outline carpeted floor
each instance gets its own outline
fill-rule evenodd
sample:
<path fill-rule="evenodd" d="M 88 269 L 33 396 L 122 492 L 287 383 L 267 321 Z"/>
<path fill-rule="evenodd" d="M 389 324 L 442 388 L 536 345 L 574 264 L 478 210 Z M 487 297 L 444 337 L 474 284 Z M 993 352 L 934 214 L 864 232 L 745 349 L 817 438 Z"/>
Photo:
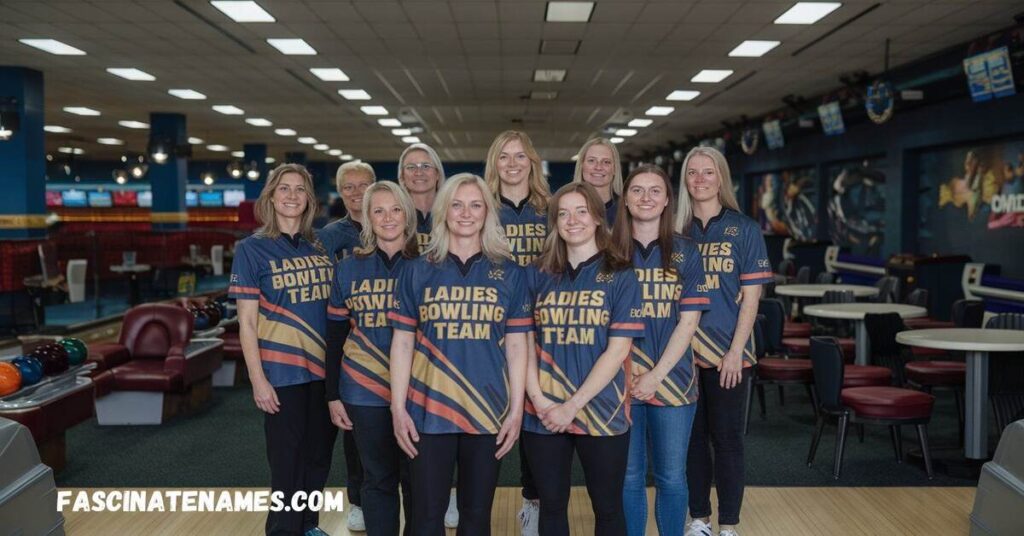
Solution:
<path fill-rule="evenodd" d="M 93 420 L 69 430 L 67 436 L 68 465 L 57 477 L 58 486 L 85 487 L 229 487 L 266 486 L 269 482 L 261 415 L 252 402 L 250 390 L 247 386 L 215 390 L 212 404 L 199 414 L 176 418 L 161 426 L 100 427 Z M 860 444 L 852 428 L 848 440 L 842 479 L 837 482 L 831 476 L 835 426 L 827 427 L 813 468 L 804 464 L 813 428 L 813 419 L 805 392 L 799 388 L 788 389 L 786 405 L 780 408 L 775 390 L 769 388 L 767 420 L 761 420 L 755 409 L 746 443 L 748 485 L 765 486 L 974 486 L 977 481 L 953 478 L 937 473 L 933 481 L 928 481 L 921 467 L 908 463 L 896 465 L 887 427 L 867 427 L 864 442 Z M 954 444 L 958 438 L 952 397 L 940 395 L 929 433 L 932 446 Z M 499 485 L 514 486 L 519 484 L 518 449 L 513 449 L 503 462 Z M 329 486 L 341 486 L 346 474 L 340 439 L 337 443 Z M 905 451 L 916 445 L 916 435 L 908 426 L 904 431 Z M 578 466 L 572 479 L 577 486 L 584 482 Z"/>

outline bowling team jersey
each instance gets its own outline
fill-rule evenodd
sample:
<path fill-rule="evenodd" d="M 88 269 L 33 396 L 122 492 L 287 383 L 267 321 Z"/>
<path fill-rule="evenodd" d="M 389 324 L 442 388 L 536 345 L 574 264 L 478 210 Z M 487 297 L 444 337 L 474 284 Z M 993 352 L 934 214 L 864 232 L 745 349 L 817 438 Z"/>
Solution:
<path fill-rule="evenodd" d="M 601 252 L 562 275 L 543 273 L 535 266 L 527 267 L 527 283 L 534 300 L 534 327 L 541 389 L 547 398 L 558 403 L 566 402 L 585 381 L 601 355 L 608 347 L 610 337 L 629 337 L 635 340 L 644 337 L 644 326 L 640 319 L 641 291 L 635 272 L 629 268 L 614 272 L 603 270 L 604 253 Z M 617 374 L 576 416 L 567 433 L 597 436 L 619 435 L 629 430 L 629 401 L 627 380 L 630 361 L 628 354 Z M 537 416 L 533 405 L 527 398 L 523 426 L 525 431 L 541 434 L 550 434 Z"/>
<path fill-rule="evenodd" d="M 407 403 L 409 413 L 419 433 L 437 434 L 450 433 L 497 434 L 509 409 L 509 383 L 504 343 L 505 333 L 527 333 L 532 325 L 531 305 L 524 291 L 522 268 L 510 261 L 494 264 L 481 253 L 472 257 L 464 264 L 451 253 L 439 264 L 432 263 L 425 256 L 406 262 L 397 281 L 397 305 L 388 316 L 395 329 L 415 332 L 416 336 Z"/>
<path fill-rule="evenodd" d="M 541 253 L 547 234 L 547 215 L 537 209 L 529 203 L 529 198 L 523 199 L 519 205 L 501 196 L 499 219 L 509 241 L 513 259 L 521 266 L 526 266 L 533 262 Z"/>
<path fill-rule="evenodd" d="M 328 359 L 342 359 L 339 383 L 340 398 L 344 403 L 362 406 L 386 407 L 390 405 L 390 392 L 389 355 L 393 331 L 386 314 L 394 307 L 394 285 L 400 269 L 407 261 L 400 251 L 390 258 L 382 250 L 378 249 L 367 257 L 352 255 L 337 263 L 327 314 L 329 320 L 350 322 L 351 328 L 343 348 L 344 356 L 328 356 Z"/>
<path fill-rule="evenodd" d="M 631 350 L 633 374 L 638 375 L 651 371 L 660 359 L 679 320 L 680 313 L 686 311 L 704 311 L 710 308 L 711 300 L 702 286 L 705 280 L 700 254 L 694 241 L 675 234 L 673 238 L 672 264 L 676 273 L 668 273 L 662 267 L 661 249 L 657 239 L 646 248 L 634 240 L 633 266 L 641 287 L 641 307 L 644 338 L 635 340 Z M 683 356 L 662 382 L 652 399 L 645 401 L 633 399 L 631 403 L 646 403 L 659 406 L 679 406 L 696 402 L 698 392 L 693 367 L 693 353 L 688 347 Z"/>
<path fill-rule="evenodd" d="M 348 215 L 343 218 L 331 223 L 316 231 L 317 237 L 333 260 L 337 261 L 350 255 L 353 248 L 361 246 L 360 234 L 363 226 L 357 221 L 353 220 Z"/>
<path fill-rule="evenodd" d="M 425 214 L 416 209 L 417 229 L 417 242 L 420 254 L 422 254 L 425 250 L 429 241 L 432 228 L 432 217 L 430 212 Z"/>
<path fill-rule="evenodd" d="M 608 224 L 608 230 L 610 234 L 611 229 L 614 224 L 617 214 L 619 197 L 613 194 L 612 198 L 605 204 L 606 215 L 606 219 Z"/>
<path fill-rule="evenodd" d="M 696 365 L 711 368 L 717 367 L 731 346 L 740 310 L 741 286 L 760 285 L 772 282 L 773 276 L 767 255 L 765 242 L 758 224 L 750 218 L 732 209 L 724 208 L 719 214 L 709 220 L 705 227 L 699 219 L 694 218 L 691 229 L 691 235 L 697 243 L 702 255 L 706 280 L 703 286 L 711 299 L 711 308 L 703 313 L 692 343 Z M 744 367 L 756 363 L 752 336 L 747 343 L 743 355 Z"/>
<path fill-rule="evenodd" d="M 228 297 L 237 300 L 259 300 L 257 334 L 262 368 L 271 386 L 280 387 L 305 383 L 324 379 L 326 343 L 325 338 L 327 308 L 334 270 L 330 257 L 300 236 L 293 238 L 283 235 L 275 239 L 253 235 L 239 242 L 234 256 Z"/>

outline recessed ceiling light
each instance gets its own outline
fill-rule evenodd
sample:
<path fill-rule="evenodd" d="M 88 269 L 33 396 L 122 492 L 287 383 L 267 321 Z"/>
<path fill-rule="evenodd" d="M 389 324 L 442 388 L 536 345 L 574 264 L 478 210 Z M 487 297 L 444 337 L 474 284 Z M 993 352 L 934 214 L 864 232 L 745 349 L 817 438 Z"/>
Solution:
<path fill-rule="evenodd" d="M 211 107 L 213 110 L 226 115 L 243 115 L 245 111 L 233 105 L 215 105 Z"/>
<path fill-rule="evenodd" d="M 644 119 L 638 118 L 630 121 L 626 126 L 637 128 L 647 127 L 653 123 L 653 120 L 649 119 Z"/>
<path fill-rule="evenodd" d="M 246 156 L 245 155 L 244 151 L 231 151 L 231 156 L 235 158 L 243 158 Z"/>
<path fill-rule="evenodd" d="M 746 40 L 732 50 L 728 55 L 732 57 L 760 57 L 779 45 L 780 41 L 764 40 Z"/>
<path fill-rule="evenodd" d="M 207 97 L 203 94 L 191 89 L 171 89 L 167 91 L 170 95 L 175 96 L 182 99 L 191 100 L 203 100 Z"/>
<path fill-rule="evenodd" d="M 194 145 L 196 145 L 204 143 L 204 141 L 202 138 L 194 137 L 189 137 L 188 139 L 188 143 Z"/>
<path fill-rule="evenodd" d="M 57 55 L 86 55 L 86 52 L 57 40 L 51 39 L 19 39 L 20 43 Z"/>
<path fill-rule="evenodd" d="M 563 69 L 536 69 L 533 78 L 533 82 L 563 82 L 566 76 L 567 71 Z"/>
<path fill-rule="evenodd" d="M 575 1 L 551 1 L 547 3 L 546 18 L 544 19 L 548 22 L 588 22 L 592 13 L 595 2 Z"/>
<path fill-rule="evenodd" d="M 841 6 L 841 2 L 798 2 L 774 21 L 775 24 L 812 24 L 823 18 Z"/>
<path fill-rule="evenodd" d="M 272 126 L 272 122 L 264 118 L 248 118 L 244 121 L 251 125 L 259 127 L 267 127 Z"/>
<path fill-rule="evenodd" d="M 672 113 L 675 108 L 670 106 L 653 106 L 646 110 L 644 115 L 655 116 L 666 116 Z"/>
<path fill-rule="evenodd" d="M 222 152 L 227 151 L 230 149 L 226 146 L 217 144 L 213 144 L 211 145 L 207 145 L 206 148 L 211 151 L 218 152 Z"/>
<path fill-rule="evenodd" d="M 530 93 L 530 100 L 555 100 L 558 96 L 558 91 L 548 91 L 532 90 Z"/>
<path fill-rule="evenodd" d="M 118 121 L 118 125 L 126 128 L 137 129 L 144 129 L 149 128 L 149 124 L 143 122 L 131 120 L 124 120 Z"/>
<path fill-rule="evenodd" d="M 415 136 L 406 136 L 401 138 L 402 142 L 410 144 L 416 143 L 420 143 L 421 141 L 419 137 Z"/>
<path fill-rule="evenodd" d="M 354 159 L 353 155 L 349 154 L 342 154 L 339 158 L 344 161 L 350 161 Z"/>
<path fill-rule="evenodd" d="M 382 115 L 388 115 L 388 111 L 382 106 L 362 106 L 360 109 L 364 114 L 373 116 Z"/>
<path fill-rule="evenodd" d="M 385 127 L 401 127 L 401 121 L 391 118 L 385 118 L 383 119 L 378 119 L 378 125 Z"/>
<path fill-rule="evenodd" d="M 619 137 L 628 137 L 636 135 L 637 131 L 633 129 L 619 129 L 615 131 L 615 135 Z"/>
<path fill-rule="evenodd" d="M 337 92 L 346 99 L 349 100 L 370 100 L 371 96 L 365 91 L 361 89 L 342 89 Z"/>
<path fill-rule="evenodd" d="M 84 149 L 78 148 L 68 147 L 59 147 L 58 152 L 66 154 L 70 154 L 81 155 L 85 153 Z"/>
<path fill-rule="evenodd" d="M 332 156 L 338 156 L 342 155 L 342 150 L 338 149 L 331 149 L 327 151 L 327 155 L 328 154 Z"/>
<path fill-rule="evenodd" d="M 97 138 L 97 143 L 105 145 L 124 145 L 125 142 L 121 139 L 105 137 L 106 138 Z"/>
<path fill-rule="evenodd" d="M 62 109 L 66 112 L 71 113 L 76 115 L 87 116 L 100 116 L 102 112 L 86 107 L 81 107 L 73 106 L 71 107 L 65 107 Z"/>
<path fill-rule="evenodd" d="M 626 140 L 625 139 L 621 137 L 613 137 L 609 139 L 613 144 L 617 144 L 621 143 Z"/>
<path fill-rule="evenodd" d="M 666 100 L 673 101 L 690 101 L 695 99 L 700 95 L 700 91 L 688 90 L 675 90 L 666 97 Z"/>
<path fill-rule="evenodd" d="M 326 151 L 330 148 L 329 145 L 320 143 L 321 144 L 318 144 L 314 145 L 314 149 L 322 151 Z"/>
<path fill-rule="evenodd" d="M 692 78 L 690 82 L 701 83 L 716 83 L 721 81 L 733 74 L 734 70 L 722 70 L 706 69 L 701 71 Z"/>
<path fill-rule="evenodd" d="M 135 68 L 108 68 L 105 70 L 109 73 L 119 77 L 134 81 L 155 81 L 155 76 Z"/>
<path fill-rule="evenodd" d="M 273 17 L 254 1 L 227 1 L 215 0 L 210 2 L 212 6 L 219 10 L 236 22 L 242 23 L 259 22 L 276 22 Z"/>
<path fill-rule="evenodd" d="M 54 133 L 69 133 L 73 131 L 69 128 L 65 127 L 56 125 L 47 125 L 43 127 L 45 132 Z"/>
<path fill-rule="evenodd" d="M 275 134 L 282 136 L 294 136 L 298 133 L 295 130 L 287 128 L 282 128 L 274 130 Z"/>
<path fill-rule="evenodd" d="M 395 129 L 391 130 L 391 133 L 396 136 L 407 136 L 412 135 L 412 129 L 402 128 L 400 129 Z"/>
<path fill-rule="evenodd" d="M 272 164 L 276 162 L 276 159 L 272 157 L 266 157 L 265 159 L 265 163 L 268 164 Z"/>
<path fill-rule="evenodd" d="M 309 44 L 302 39 L 294 38 L 269 38 L 266 42 L 278 50 L 283 54 L 288 55 L 315 55 L 318 53 Z"/>
<path fill-rule="evenodd" d="M 309 71 L 323 81 L 349 81 L 349 77 L 339 68 L 310 68 Z"/>
<path fill-rule="evenodd" d="M 317 138 L 309 137 L 300 137 L 296 140 L 300 143 L 310 145 L 318 143 L 316 139 Z"/>

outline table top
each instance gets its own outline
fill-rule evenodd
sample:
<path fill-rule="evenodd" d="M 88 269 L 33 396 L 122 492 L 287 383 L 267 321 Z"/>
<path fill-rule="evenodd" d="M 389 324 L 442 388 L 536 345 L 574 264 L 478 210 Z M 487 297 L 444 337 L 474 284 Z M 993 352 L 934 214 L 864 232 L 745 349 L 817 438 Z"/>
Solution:
<path fill-rule="evenodd" d="M 118 265 L 110 265 L 110 271 L 119 273 L 126 272 L 143 272 L 151 270 L 151 266 L 147 264 L 139 264 L 127 265 L 122 264 Z"/>
<path fill-rule="evenodd" d="M 804 307 L 802 312 L 807 315 L 826 318 L 862 320 L 868 314 L 898 313 L 902 318 L 915 318 L 927 316 L 927 310 L 922 307 L 904 304 L 892 303 L 837 303 L 835 304 L 821 304 Z"/>
<path fill-rule="evenodd" d="M 1024 331 L 1014 330 L 971 328 L 940 328 L 903 331 L 897 334 L 896 338 L 897 342 L 907 345 L 938 349 L 969 351 L 998 351 L 1007 352 L 1024 351 Z"/>
<path fill-rule="evenodd" d="M 794 284 L 790 285 L 779 285 L 775 287 L 775 292 L 781 295 L 799 297 L 815 297 L 819 298 L 823 297 L 826 291 L 852 291 L 856 297 L 866 297 L 877 296 L 879 291 L 876 287 L 870 286 L 843 284 Z"/>

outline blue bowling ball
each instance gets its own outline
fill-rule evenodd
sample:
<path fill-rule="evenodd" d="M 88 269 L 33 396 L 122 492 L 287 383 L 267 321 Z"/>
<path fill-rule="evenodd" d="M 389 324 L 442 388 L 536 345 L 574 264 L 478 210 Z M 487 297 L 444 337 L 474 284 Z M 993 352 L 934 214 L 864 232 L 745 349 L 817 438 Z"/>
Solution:
<path fill-rule="evenodd" d="M 39 382 L 43 376 L 43 367 L 40 361 L 34 357 L 27 355 L 23 355 L 15 358 L 11 363 L 18 368 L 22 376 L 22 386 L 32 385 Z"/>
<path fill-rule="evenodd" d="M 198 308 L 194 313 L 194 330 L 204 330 L 210 328 L 210 317 L 206 313 L 206 312 Z"/>

